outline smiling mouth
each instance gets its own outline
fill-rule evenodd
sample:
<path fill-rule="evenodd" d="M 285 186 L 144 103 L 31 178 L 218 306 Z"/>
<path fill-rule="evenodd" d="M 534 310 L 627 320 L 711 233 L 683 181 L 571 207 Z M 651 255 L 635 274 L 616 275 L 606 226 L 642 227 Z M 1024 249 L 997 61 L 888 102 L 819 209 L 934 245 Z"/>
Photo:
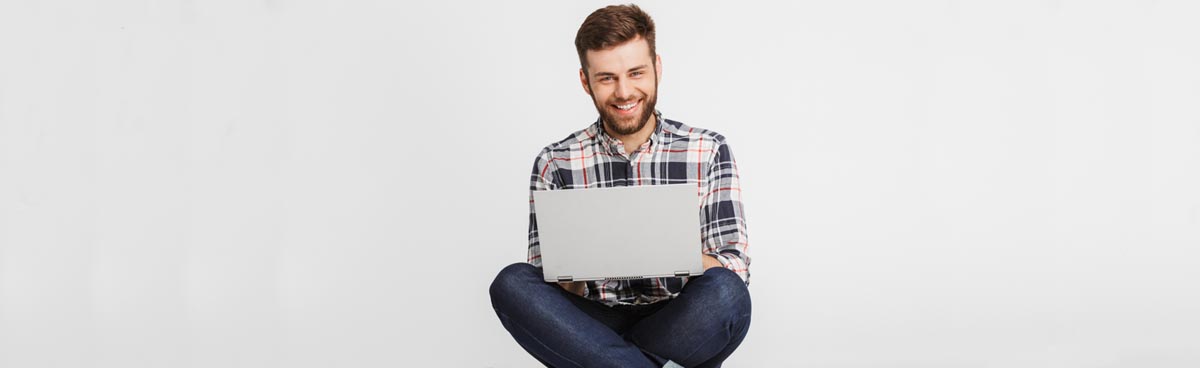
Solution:
<path fill-rule="evenodd" d="M 641 100 L 636 100 L 626 104 L 616 105 L 610 105 L 617 109 L 625 112 L 631 111 L 635 108 L 640 105 Z"/>

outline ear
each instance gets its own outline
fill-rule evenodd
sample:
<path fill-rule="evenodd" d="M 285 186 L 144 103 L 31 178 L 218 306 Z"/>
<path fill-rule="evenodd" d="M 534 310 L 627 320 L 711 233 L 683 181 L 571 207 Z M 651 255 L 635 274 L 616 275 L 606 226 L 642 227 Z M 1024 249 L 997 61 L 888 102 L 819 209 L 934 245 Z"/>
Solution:
<path fill-rule="evenodd" d="M 662 60 L 660 55 L 655 55 L 656 61 L 655 65 L 656 71 L 656 75 L 659 81 L 661 81 L 662 75 Z"/>
<path fill-rule="evenodd" d="M 585 92 L 589 95 L 591 95 L 590 87 L 588 84 L 588 80 L 583 68 L 579 68 L 579 75 L 581 84 Z"/>

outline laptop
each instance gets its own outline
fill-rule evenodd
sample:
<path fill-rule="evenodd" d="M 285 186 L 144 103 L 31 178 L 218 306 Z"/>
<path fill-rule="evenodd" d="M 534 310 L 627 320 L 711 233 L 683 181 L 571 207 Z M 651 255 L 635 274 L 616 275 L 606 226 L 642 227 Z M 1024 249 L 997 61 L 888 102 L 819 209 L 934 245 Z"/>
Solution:
<path fill-rule="evenodd" d="M 648 278 L 694 276 L 703 274 L 700 233 L 699 199 L 696 184 L 682 184 L 585 189 L 533 191 L 544 277 L 546 282 L 556 282 L 641 279 Z"/>

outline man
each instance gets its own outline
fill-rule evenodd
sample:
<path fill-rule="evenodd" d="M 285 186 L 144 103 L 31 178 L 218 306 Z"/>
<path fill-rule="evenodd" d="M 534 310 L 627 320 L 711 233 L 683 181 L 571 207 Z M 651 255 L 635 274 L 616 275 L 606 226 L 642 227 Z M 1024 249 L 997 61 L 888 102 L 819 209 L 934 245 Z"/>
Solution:
<path fill-rule="evenodd" d="M 605 7 L 592 13 L 579 28 L 575 43 L 581 61 L 580 80 L 584 91 L 591 96 L 600 117 L 590 126 L 544 148 L 535 160 L 530 183 L 529 261 L 504 267 L 490 287 L 493 306 L 504 326 L 524 349 L 547 366 L 567 367 L 596 366 L 633 367 L 719 367 L 741 342 L 750 326 L 751 303 L 747 287 L 750 261 L 736 165 L 731 152 L 722 135 L 663 118 L 655 108 L 662 62 L 655 50 L 655 33 L 653 20 L 635 5 Z M 705 270 L 702 277 L 560 283 L 544 283 L 532 191 L 683 183 L 697 184 L 700 207 L 702 242 L 699 248 Z M 597 222 L 595 231 L 622 231 Z"/>

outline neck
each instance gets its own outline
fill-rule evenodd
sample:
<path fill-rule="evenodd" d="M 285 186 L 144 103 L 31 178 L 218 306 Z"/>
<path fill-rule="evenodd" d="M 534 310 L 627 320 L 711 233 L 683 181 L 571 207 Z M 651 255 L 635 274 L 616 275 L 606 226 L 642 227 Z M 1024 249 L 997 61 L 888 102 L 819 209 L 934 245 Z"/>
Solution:
<path fill-rule="evenodd" d="M 656 115 L 651 115 L 642 129 L 631 134 L 625 135 L 616 134 L 608 129 L 605 123 L 601 125 L 610 136 L 621 141 L 625 149 L 627 156 L 638 150 L 645 142 L 647 142 L 657 127 L 657 119 Z"/>

